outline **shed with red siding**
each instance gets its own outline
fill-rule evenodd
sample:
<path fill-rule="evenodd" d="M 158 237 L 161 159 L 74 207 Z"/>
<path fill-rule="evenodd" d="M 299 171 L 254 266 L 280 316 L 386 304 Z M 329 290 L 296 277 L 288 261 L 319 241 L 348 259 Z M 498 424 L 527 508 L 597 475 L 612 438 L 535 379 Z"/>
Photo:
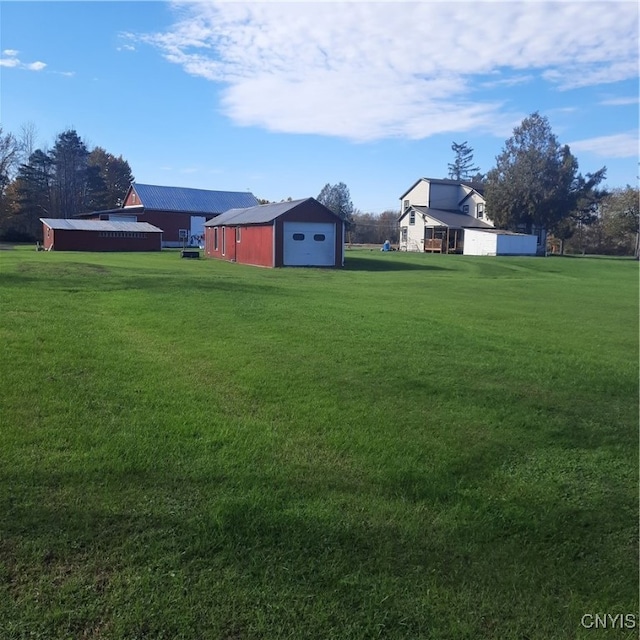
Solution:
<path fill-rule="evenodd" d="M 339 216 L 313 198 L 262 205 L 240 209 L 232 209 L 205 223 L 205 256 L 241 263 L 266 267 L 299 266 L 337 267 L 344 266 L 344 223 Z"/>
<path fill-rule="evenodd" d="M 162 230 L 148 223 L 117 221 L 61 219 L 41 218 L 43 226 L 43 245 L 45 250 L 68 251 L 160 251 L 162 243 Z"/>
<path fill-rule="evenodd" d="M 258 202 L 254 195 L 248 192 L 215 191 L 211 190 L 132 183 L 124 197 L 123 205 L 116 209 L 84 213 L 74 217 L 107 220 L 122 220 L 128 218 L 134 221 L 147 222 L 163 229 L 163 247 L 200 246 L 204 239 L 204 223 L 232 208 L 256 206 Z"/>

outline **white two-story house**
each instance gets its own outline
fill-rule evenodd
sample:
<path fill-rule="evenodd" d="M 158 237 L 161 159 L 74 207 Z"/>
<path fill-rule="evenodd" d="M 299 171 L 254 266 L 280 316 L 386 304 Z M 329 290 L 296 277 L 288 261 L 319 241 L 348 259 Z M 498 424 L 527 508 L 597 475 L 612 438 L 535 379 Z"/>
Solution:
<path fill-rule="evenodd" d="M 400 198 L 401 202 L 399 249 L 403 251 L 454 253 L 462 253 L 464 245 L 464 229 L 493 229 L 493 222 L 486 216 L 483 192 L 483 185 L 479 183 L 442 179 L 421 178 L 410 187 Z"/>
<path fill-rule="evenodd" d="M 444 179 L 422 178 L 416 182 L 400 197 L 401 202 L 399 250 L 406 251 L 450 253 L 462 253 L 470 255 L 545 255 L 546 229 L 533 228 L 530 234 L 500 229 L 496 229 L 485 208 L 484 189 L 482 183 Z"/>

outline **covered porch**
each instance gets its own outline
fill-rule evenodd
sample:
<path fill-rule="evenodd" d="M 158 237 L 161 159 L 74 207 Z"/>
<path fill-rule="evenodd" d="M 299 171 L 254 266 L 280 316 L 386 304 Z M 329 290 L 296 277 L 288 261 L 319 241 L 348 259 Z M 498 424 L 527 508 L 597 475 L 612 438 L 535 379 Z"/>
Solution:
<path fill-rule="evenodd" d="M 464 231 L 462 228 L 453 228 L 446 226 L 425 226 L 424 251 L 433 253 L 458 254 L 463 253 Z"/>

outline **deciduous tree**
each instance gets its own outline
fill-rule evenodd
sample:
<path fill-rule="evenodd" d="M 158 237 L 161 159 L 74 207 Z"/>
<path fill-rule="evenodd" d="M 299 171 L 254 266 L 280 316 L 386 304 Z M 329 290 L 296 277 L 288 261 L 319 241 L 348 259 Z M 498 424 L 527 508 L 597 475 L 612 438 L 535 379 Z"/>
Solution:
<path fill-rule="evenodd" d="M 15 137 L 12 133 L 8 133 L 4 134 L 2 126 L 0 124 L 0 198 L 4 196 L 5 190 L 13 177 L 13 173 L 19 161 L 19 144 Z"/>
<path fill-rule="evenodd" d="M 351 199 L 349 190 L 345 183 L 341 182 L 335 185 L 326 184 L 316 199 L 340 217 L 344 221 L 348 229 L 351 222 L 352 216 L 354 212 L 354 207 Z"/>

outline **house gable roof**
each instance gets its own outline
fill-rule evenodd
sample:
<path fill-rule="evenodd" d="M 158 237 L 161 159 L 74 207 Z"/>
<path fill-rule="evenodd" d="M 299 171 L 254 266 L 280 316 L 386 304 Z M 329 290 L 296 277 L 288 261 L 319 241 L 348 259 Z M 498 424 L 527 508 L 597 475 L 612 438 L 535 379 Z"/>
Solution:
<path fill-rule="evenodd" d="M 127 222 L 121 221 L 69 219 L 45 218 L 40 218 L 40 221 L 48 227 L 54 230 L 89 231 L 96 231 L 100 232 L 111 231 L 143 232 L 158 233 L 162 233 L 162 229 L 145 222 Z"/>
<path fill-rule="evenodd" d="M 427 216 L 439 222 L 444 226 L 452 228 L 482 228 L 493 229 L 492 225 L 482 220 L 476 218 L 470 215 L 455 211 L 442 210 L 430 208 L 423 206 L 414 206 L 413 209 L 420 212 L 423 216 Z"/>
<path fill-rule="evenodd" d="M 408 189 L 400 196 L 400 201 L 421 182 L 425 181 L 431 184 L 437 184 L 459 186 L 466 186 L 476 191 L 481 195 L 484 193 L 484 186 L 481 182 L 467 181 L 461 181 L 449 179 L 441 179 L 424 177 L 419 179 Z"/>
<path fill-rule="evenodd" d="M 134 190 L 145 209 L 207 215 L 218 215 L 233 208 L 244 207 L 249 207 L 259 204 L 253 193 L 247 192 L 217 191 L 189 188 L 160 186 L 136 183 L 132 183 L 126 196 L 125 201 L 131 191 Z"/>
<path fill-rule="evenodd" d="M 241 225 L 258 224 L 264 224 L 272 222 L 282 215 L 305 203 L 312 203 L 331 211 L 313 198 L 305 198 L 297 200 L 253 206 L 248 208 L 232 209 L 206 222 L 205 226 Z"/>
<path fill-rule="evenodd" d="M 472 187 L 468 187 L 471 189 L 469 191 L 459 203 L 459 206 L 462 206 L 465 201 L 470 198 L 474 195 L 478 195 L 484 199 L 484 196 L 483 191 L 479 191 L 479 190 Z M 466 185 L 464 186 L 468 186 L 470 185 Z"/>

